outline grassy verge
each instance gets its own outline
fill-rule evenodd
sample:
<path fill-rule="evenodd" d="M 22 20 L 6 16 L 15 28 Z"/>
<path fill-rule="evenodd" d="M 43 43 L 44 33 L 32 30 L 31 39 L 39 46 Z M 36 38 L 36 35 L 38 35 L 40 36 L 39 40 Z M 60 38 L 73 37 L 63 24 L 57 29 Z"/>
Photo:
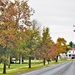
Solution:
<path fill-rule="evenodd" d="M 21 65 L 19 64 L 12 64 L 9 70 L 8 66 L 7 68 L 7 74 L 2 74 L 2 69 L 3 65 L 1 63 L 0 66 L 0 75 L 18 75 L 18 74 L 30 71 L 34 70 L 45 67 L 50 66 L 52 65 L 61 63 L 65 61 L 69 61 L 70 60 L 63 59 L 61 60 L 60 61 L 56 63 L 55 61 L 50 62 L 49 66 L 46 62 L 46 65 L 43 65 L 42 61 L 35 61 L 37 62 L 32 61 L 32 68 L 28 68 L 28 63 L 27 62 L 29 61 L 27 61 Z M 71 59 L 71 61 L 72 61 L 72 60 Z"/>
<path fill-rule="evenodd" d="M 16 75 L 21 73 L 30 71 L 38 69 L 44 67 L 43 64 L 38 64 L 34 63 L 36 64 L 32 64 L 32 68 L 28 68 L 28 65 L 26 64 L 21 64 L 23 65 L 17 64 L 12 64 L 9 70 L 8 66 L 7 69 L 7 74 L 2 74 L 2 67 L 3 65 L 1 63 L 0 68 L 0 75 Z"/>

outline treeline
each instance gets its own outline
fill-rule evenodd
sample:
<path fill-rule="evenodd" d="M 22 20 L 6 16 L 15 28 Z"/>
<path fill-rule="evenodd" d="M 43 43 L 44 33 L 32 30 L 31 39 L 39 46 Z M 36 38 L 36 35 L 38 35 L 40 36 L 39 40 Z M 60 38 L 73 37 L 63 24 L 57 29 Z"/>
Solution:
<path fill-rule="evenodd" d="M 58 55 L 61 53 L 66 52 L 66 40 L 63 38 L 58 38 L 56 43 L 55 44 L 50 35 L 50 31 L 48 27 L 43 27 L 42 31 L 41 28 L 41 26 L 39 24 L 36 20 L 30 21 L 30 17 L 34 14 L 34 10 L 28 5 L 28 1 L 24 1 L 20 2 L 18 0 L 14 0 L 14 2 L 9 1 L 11 0 L 6 1 L 0 0 L 0 62 L 4 64 L 3 71 L 3 73 L 6 73 L 6 66 L 8 65 L 10 68 L 10 58 L 14 58 L 13 57 L 20 61 L 20 64 L 22 64 L 22 60 L 26 58 L 27 59 L 29 59 L 29 68 L 31 68 L 31 59 L 34 58 L 38 59 L 42 59 L 45 66 L 45 63 L 46 59 L 49 63 L 50 60 L 55 60 L 57 63 L 58 59 Z"/>

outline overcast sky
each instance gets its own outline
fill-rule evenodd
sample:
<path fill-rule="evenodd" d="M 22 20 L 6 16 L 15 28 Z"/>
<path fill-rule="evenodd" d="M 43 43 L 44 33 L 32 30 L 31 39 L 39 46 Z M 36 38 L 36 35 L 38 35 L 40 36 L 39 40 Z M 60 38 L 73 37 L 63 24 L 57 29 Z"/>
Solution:
<path fill-rule="evenodd" d="M 62 37 L 66 39 L 68 41 L 66 42 L 74 41 L 73 36 L 74 36 L 73 27 L 74 23 L 75 25 L 75 0 L 29 0 L 29 2 L 28 2 L 30 7 L 32 7 L 35 11 L 34 15 L 30 18 L 34 19 L 38 20 L 37 21 L 41 23 L 42 26 L 46 26 L 50 28 L 50 32 L 51 36 L 55 43 L 57 41 L 55 40 L 59 37 Z"/>

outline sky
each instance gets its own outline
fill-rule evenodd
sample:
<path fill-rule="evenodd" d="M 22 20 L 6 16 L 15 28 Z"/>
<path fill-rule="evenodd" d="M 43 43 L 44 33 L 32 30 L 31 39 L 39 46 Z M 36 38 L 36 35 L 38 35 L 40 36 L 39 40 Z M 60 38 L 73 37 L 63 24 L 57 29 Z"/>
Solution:
<path fill-rule="evenodd" d="M 58 37 L 65 38 L 65 39 L 67 42 L 68 43 L 71 41 L 75 42 L 74 41 L 74 36 L 75 38 L 74 34 L 75 34 L 73 31 L 75 27 L 72 26 L 75 25 L 75 0 L 29 0 L 28 5 L 29 3 L 29 6 L 33 8 L 35 11 L 34 15 L 30 18 L 33 19 L 34 19 L 38 21 L 42 26 L 49 27 L 50 31 L 50 36 L 51 36 L 53 41 L 56 42 L 56 41 Z"/>

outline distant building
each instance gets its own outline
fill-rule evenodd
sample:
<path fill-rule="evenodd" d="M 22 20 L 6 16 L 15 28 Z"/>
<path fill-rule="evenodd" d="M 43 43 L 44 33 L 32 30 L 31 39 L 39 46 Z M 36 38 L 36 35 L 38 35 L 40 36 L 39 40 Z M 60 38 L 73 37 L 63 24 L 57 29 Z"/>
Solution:
<path fill-rule="evenodd" d="M 61 58 L 66 58 L 66 54 L 64 53 L 60 53 Z"/>
<path fill-rule="evenodd" d="M 67 58 L 70 59 L 75 59 L 75 48 L 73 48 L 67 52 Z"/>

